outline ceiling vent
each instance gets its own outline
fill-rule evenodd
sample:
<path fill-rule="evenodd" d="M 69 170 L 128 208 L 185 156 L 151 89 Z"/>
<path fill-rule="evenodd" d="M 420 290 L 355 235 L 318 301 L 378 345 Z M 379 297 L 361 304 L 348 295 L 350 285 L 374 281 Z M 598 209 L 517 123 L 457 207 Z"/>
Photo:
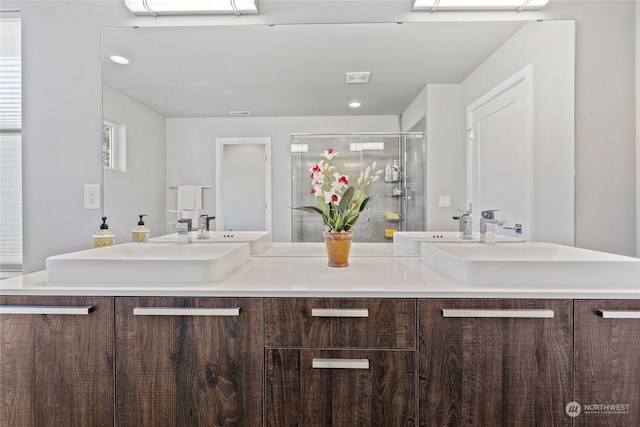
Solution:
<path fill-rule="evenodd" d="M 232 116 L 249 116 L 251 115 L 250 111 L 229 111 L 229 114 Z"/>
<path fill-rule="evenodd" d="M 361 84 L 368 83 L 369 81 L 370 76 L 371 72 L 347 72 L 346 75 L 346 81 L 345 79 L 346 84 Z"/>

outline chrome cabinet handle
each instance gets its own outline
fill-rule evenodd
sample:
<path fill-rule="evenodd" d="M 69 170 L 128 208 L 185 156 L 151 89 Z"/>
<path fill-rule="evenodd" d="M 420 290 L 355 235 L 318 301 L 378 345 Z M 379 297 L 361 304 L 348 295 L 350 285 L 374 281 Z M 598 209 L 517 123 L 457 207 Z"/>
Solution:
<path fill-rule="evenodd" d="M 606 318 L 632 319 L 640 319 L 640 311 L 634 311 L 612 310 L 598 310 L 597 313 L 599 317 Z"/>
<path fill-rule="evenodd" d="M 554 311 L 546 309 L 499 309 L 495 310 L 485 309 L 442 309 L 442 316 L 449 318 L 554 318 Z"/>
<path fill-rule="evenodd" d="M 369 313 L 368 309 L 330 309 L 312 308 L 312 317 L 347 317 L 358 318 L 356 317 L 364 318 L 368 317 Z"/>
<path fill-rule="evenodd" d="M 369 369 L 369 359 L 316 359 L 314 358 L 312 362 L 312 368 L 317 369 Z"/>
<path fill-rule="evenodd" d="M 93 306 L 15 306 L 5 305 L 0 307 L 0 314 L 33 314 L 56 315 L 88 315 L 93 310 Z"/>
<path fill-rule="evenodd" d="M 133 310 L 133 316 L 239 316 L 240 312 L 240 308 L 208 308 L 186 307 L 135 307 Z"/>

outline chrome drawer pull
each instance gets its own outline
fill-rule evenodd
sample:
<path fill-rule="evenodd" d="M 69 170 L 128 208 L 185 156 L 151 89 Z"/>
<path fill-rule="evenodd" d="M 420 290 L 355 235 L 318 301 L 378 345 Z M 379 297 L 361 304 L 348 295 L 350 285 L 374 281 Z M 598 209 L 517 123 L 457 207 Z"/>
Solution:
<path fill-rule="evenodd" d="M 205 308 L 183 307 L 135 307 L 133 310 L 133 316 L 239 316 L 240 312 L 240 308 Z"/>
<path fill-rule="evenodd" d="M 316 359 L 314 358 L 312 362 L 312 368 L 317 369 L 369 369 L 369 359 Z"/>
<path fill-rule="evenodd" d="M 355 318 L 357 317 L 364 318 L 369 316 L 369 309 L 324 309 L 312 308 L 312 317 L 351 317 Z"/>
<path fill-rule="evenodd" d="M 605 318 L 633 319 L 640 319 L 640 311 L 633 311 L 611 310 L 598 310 L 597 313 L 600 317 Z"/>
<path fill-rule="evenodd" d="M 10 306 L 0 306 L 0 314 L 33 314 L 56 315 L 88 315 L 92 310 L 94 306 Z"/>
<path fill-rule="evenodd" d="M 554 318 L 554 311 L 545 309 L 499 309 L 495 310 L 485 309 L 442 309 L 442 313 L 443 317 L 454 318 Z"/>

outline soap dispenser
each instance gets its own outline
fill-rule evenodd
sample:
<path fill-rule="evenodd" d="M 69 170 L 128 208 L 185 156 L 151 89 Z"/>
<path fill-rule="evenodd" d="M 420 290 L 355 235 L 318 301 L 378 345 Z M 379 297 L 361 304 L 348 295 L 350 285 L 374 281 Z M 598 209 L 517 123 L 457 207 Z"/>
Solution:
<path fill-rule="evenodd" d="M 142 214 L 139 215 L 139 221 L 136 227 L 132 231 L 132 242 L 136 242 L 147 243 L 150 232 L 150 229 L 144 224 L 143 217 L 148 215 Z"/>
<path fill-rule="evenodd" d="M 97 233 L 93 235 L 93 241 L 94 247 L 99 248 L 99 247 L 110 246 L 115 244 L 115 235 L 110 231 L 106 222 L 107 217 L 102 217 L 103 222 L 100 227 L 100 229 Z"/>

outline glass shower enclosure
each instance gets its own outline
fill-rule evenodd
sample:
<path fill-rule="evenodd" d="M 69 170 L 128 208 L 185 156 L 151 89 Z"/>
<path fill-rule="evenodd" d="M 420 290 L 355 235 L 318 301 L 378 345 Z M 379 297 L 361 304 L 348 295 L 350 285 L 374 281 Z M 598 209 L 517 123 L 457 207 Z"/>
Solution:
<path fill-rule="evenodd" d="M 383 170 L 379 180 L 373 183 L 370 189 L 375 198 L 363 212 L 353 229 L 353 242 L 392 242 L 393 231 L 416 231 L 425 229 L 426 221 L 425 189 L 426 141 L 423 133 L 399 133 L 291 134 L 292 206 L 314 205 L 314 197 L 311 193 L 310 169 L 322 159 L 321 153 L 329 147 L 340 153 L 330 161 L 337 169 L 355 181 L 365 169 L 375 161 L 377 170 Z M 323 222 L 317 214 L 292 209 L 292 242 L 317 242 L 322 240 Z"/>

